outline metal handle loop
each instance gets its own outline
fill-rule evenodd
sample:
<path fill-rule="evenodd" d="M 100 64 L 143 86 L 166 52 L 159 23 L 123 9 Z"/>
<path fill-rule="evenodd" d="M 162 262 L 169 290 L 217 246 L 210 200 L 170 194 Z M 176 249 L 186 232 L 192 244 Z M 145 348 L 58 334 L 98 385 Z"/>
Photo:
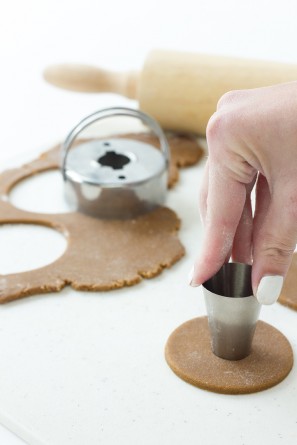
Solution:
<path fill-rule="evenodd" d="M 110 117 L 121 116 L 128 116 L 137 118 L 147 125 L 158 138 L 160 143 L 160 148 L 165 160 L 167 168 L 168 167 L 170 155 L 168 143 L 164 133 L 157 121 L 147 114 L 141 111 L 134 109 L 123 107 L 112 107 L 110 108 L 102 109 L 88 116 L 79 122 L 67 136 L 62 146 L 62 170 L 63 178 L 66 179 L 66 164 L 69 151 L 74 141 L 81 132 L 87 127 L 99 120 Z"/>

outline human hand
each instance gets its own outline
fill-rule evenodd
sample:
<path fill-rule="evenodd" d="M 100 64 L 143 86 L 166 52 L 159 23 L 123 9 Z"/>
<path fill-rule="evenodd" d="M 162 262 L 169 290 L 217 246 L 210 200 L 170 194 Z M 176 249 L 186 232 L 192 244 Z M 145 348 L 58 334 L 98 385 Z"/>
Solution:
<path fill-rule="evenodd" d="M 252 284 L 254 293 L 261 304 L 271 304 L 277 300 L 295 248 L 297 239 L 297 81 L 269 87 L 230 92 L 224 95 L 218 103 L 216 112 L 210 119 L 207 129 L 207 138 L 209 154 L 200 195 L 200 210 L 205 229 L 204 239 L 200 256 L 196 262 L 190 277 L 191 285 L 198 286 L 215 274 L 226 261 L 232 256 L 233 261 L 253 264 L 252 269 Z M 252 213 L 250 194 L 255 184 L 256 190 L 256 203 L 254 217 Z"/>

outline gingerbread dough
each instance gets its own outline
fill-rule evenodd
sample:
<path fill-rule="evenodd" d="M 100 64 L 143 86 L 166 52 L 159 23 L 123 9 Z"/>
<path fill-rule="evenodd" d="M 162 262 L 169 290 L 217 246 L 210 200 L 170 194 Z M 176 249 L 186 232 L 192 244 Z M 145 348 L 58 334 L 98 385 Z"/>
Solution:
<path fill-rule="evenodd" d="M 251 354 L 244 359 L 237 361 L 224 360 L 214 355 L 211 348 L 207 317 L 200 317 L 186 322 L 177 328 L 171 335 L 168 340 L 165 351 L 166 360 L 170 367 L 180 378 L 193 385 L 210 391 L 227 394 L 243 394 L 261 391 L 280 383 L 289 373 L 293 365 L 293 351 L 286 337 L 276 329 L 268 324 L 261 321 L 257 323 Z"/>
<path fill-rule="evenodd" d="M 294 253 L 291 265 L 287 274 L 281 294 L 278 301 L 282 304 L 296 311 L 297 311 L 297 253 Z"/>
<path fill-rule="evenodd" d="M 50 215 L 34 213 L 15 208 L 8 200 L 7 195 L 15 184 L 32 175 L 59 167 L 60 145 L 42 154 L 38 159 L 19 168 L 3 172 L 0 176 L 0 224 L 11 223 L 19 223 L 42 224 L 53 228 L 64 234 L 68 242 L 68 248 L 60 258 L 51 264 L 42 268 L 18 274 L 0 275 L 0 304 L 31 295 L 58 291 L 68 284 L 74 289 L 99 291 L 115 289 L 136 284 L 143 278 L 151 278 L 160 273 L 163 269 L 172 265 L 184 255 L 184 249 L 177 237 L 180 221 L 171 209 L 160 207 L 149 213 L 130 220 L 106 220 L 93 218 L 80 213 L 74 213 Z M 173 185 L 177 179 L 177 167 L 193 164 L 201 158 L 202 151 L 194 138 L 183 136 L 169 136 L 168 140 L 172 151 L 169 186 Z M 122 135 L 120 136 L 144 140 L 149 143 L 157 144 L 157 139 L 147 134 Z"/>
<path fill-rule="evenodd" d="M 204 152 L 197 142 L 197 137 L 183 134 L 179 134 L 167 132 L 166 135 L 170 147 L 171 159 L 169 170 L 168 187 L 171 188 L 178 181 L 179 175 L 178 168 L 187 167 L 195 164 L 200 161 Z M 118 135 L 121 137 L 139 140 L 146 143 L 151 144 L 158 148 L 159 148 L 159 142 L 157 137 L 149 133 L 139 133 L 138 135 L 132 134 Z"/>

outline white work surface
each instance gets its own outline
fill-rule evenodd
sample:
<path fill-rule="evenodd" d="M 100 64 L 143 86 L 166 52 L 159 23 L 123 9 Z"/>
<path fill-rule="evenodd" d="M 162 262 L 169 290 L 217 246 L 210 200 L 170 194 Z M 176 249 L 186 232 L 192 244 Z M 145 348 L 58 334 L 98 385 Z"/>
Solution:
<path fill-rule="evenodd" d="M 294 445 L 297 440 L 297 375 L 296 366 L 282 384 L 261 393 L 241 396 L 218 395 L 195 388 L 176 377 L 164 361 L 164 347 L 169 334 L 184 321 L 206 313 L 201 291 L 187 286 L 187 275 L 199 251 L 202 233 L 198 215 L 197 198 L 202 169 L 201 165 L 182 171 L 180 181 L 168 195 L 167 205 L 176 211 L 182 221 L 180 237 L 188 253 L 181 261 L 152 280 L 145 280 L 137 286 L 108 293 L 81 293 L 66 289 L 60 293 L 32 297 L 0 307 L 0 422 L 20 437 L 20 439 L 5 429 L 0 429 L 0 445 L 34 444 L 51 445 L 119 445 L 150 444 L 179 445 L 183 443 L 210 445 L 214 443 L 248 445 L 264 443 Z M 0 45 L 2 66 L 0 89 L 0 109 L 1 131 L 0 169 L 19 164 L 58 141 L 84 116 L 105 106 L 128 105 L 137 106 L 134 102 L 113 95 L 77 94 L 52 88 L 42 81 L 41 71 L 48 63 L 69 61 L 89 63 L 120 70 L 140 68 L 147 52 L 152 48 L 166 48 L 272 59 L 297 62 L 296 1 L 251 1 L 245 4 L 234 0 L 185 1 L 174 5 L 172 1 L 127 2 L 65 1 L 12 1 L 1 4 L 0 25 Z M 0 273 L 26 270 L 54 260 L 65 249 L 65 239 L 47 228 L 0 227 Z M 17 205 L 35 210 L 62 211 L 64 207 L 61 197 L 62 185 L 58 173 L 43 174 L 20 185 L 10 197 Z M 291 342 L 296 357 L 297 349 L 297 313 L 276 304 L 262 309 L 261 318 L 281 330 Z"/>
<path fill-rule="evenodd" d="M 205 312 L 201 290 L 189 288 L 186 278 L 201 239 L 201 230 L 197 210 L 192 206 L 193 190 L 197 189 L 202 169 L 202 165 L 183 171 L 180 182 L 168 196 L 168 206 L 176 210 L 182 220 L 181 239 L 187 250 L 186 257 L 158 277 L 133 287 L 107 293 L 84 293 L 66 289 L 60 293 L 32 297 L 0 307 L 0 421 L 31 444 L 148 444 L 197 444 L 229 443 L 252 444 L 263 442 L 275 445 L 281 440 L 288 445 L 293 445 L 297 440 L 296 383 L 297 371 L 296 366 L 286 380 L 274 388 L 254 395 L 232 396 L 214 394 L 192 387 L 174 375 L 164 360 L 164 346 L 169 335 L 181 323 Z M 21 270 L 23 260 L 44 264 L 60 253 L 64 246 L 63 238 L 47 229 L 36 227 L 33 239 L 32 228 L 20 227 L 24 234 L 23 242 L 19 237 L 12 245 L 5 244 L 0 256 L 11 259 L 11 269 Z M 16 188 L 11 197 L 13 202 L 31 210 L 50 209 L 63 211 L 62 180 L 57 171 L 32 178 Z M 297 334 L 296 327 L 297 313 L 276 304 L 262 310 L 262 318 L 280 329 L 288 338 L 297 354 Z M 38 237 L 41 229 L 49 231 L 41 246 Z"/>

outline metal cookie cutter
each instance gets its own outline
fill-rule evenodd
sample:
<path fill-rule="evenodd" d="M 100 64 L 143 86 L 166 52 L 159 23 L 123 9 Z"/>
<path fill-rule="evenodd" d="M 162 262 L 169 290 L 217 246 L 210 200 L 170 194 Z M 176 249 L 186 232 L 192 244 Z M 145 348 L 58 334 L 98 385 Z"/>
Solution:
<path fill-rule="evenodd" d="M 125 219 L 138 216 L 164 203 L 167 190 L 167 181 L 169 161 L 169 149 L 167 140 L 161 128 L 153 118 L 138 110 L 126 108 L 106 108 L 98 111 L 84 118 L 68 135 L 62 147 L 62 173 L 64 178 L 66 199 L 72 208 L 95 217 L 106 218 Z M 160 144 L 160 150 L 150 144 L 138 141 L 121 138 L 109 138 L 84 142 L 72 147 L 75 140 L 84 129 L 97 121 L 114 116 L 129 116 L 141 120 L 158 137 Z"/>
<path fill-rule="evenodd" d="M 202 284 L 206 305 L 211 338 L 212 349 L 215 355 L 222 358 L 230 360 L 237 360 L 242 359 L 249 355 L 251 349 L 252 341 L 261 306 L 253 295 L 251 284 L 251 266 L 246 264 L 236 263 L 227 263 L 211 278 Z"/>

